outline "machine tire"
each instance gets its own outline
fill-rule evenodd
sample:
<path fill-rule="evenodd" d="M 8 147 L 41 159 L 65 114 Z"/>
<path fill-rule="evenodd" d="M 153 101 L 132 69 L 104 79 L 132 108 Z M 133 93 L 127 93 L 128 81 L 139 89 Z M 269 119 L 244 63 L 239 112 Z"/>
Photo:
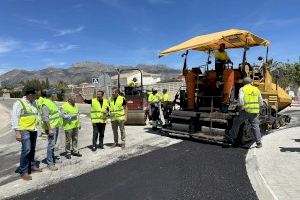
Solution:
<path fill-rule="evenodd" d="M 273 124 L 273 126 L 272 124 L 273 129 L 279 129 L 280 127 L 280 120 L 276 119 Z"/>
<path fill-rule="evenodd" d="M 281 116 L 279 120 L 280 125 L 281 127 L 286 125 L 286 117 L 285 116 Z"/>
<path fill-rule="evenodd" d="M 249 141 L 253 140 L 253 137 L 251 131 L 251 125 L 249 121 L 248 120 L 244 122 L 240 127 L 238 136 L 237 141 L 238 144 L 243 145 Z"/>

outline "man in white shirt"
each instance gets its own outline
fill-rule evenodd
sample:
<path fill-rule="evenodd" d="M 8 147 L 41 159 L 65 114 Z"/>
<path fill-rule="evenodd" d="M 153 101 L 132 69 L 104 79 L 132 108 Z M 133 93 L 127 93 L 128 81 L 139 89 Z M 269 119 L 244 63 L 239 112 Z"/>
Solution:
<path fill-rule="evenodd" d="M 38 114 L 37 107 L 35 102 L 36 96 L 36 92 L 34 88 L 27 88 L 25 92 L 25 96 L 21 99 L 16 101 L 13 106 L 12 113 L 12 118 L 11 122 L 12 124 L 12 128 L 15 132 L 17 141 L 21 142 L 22 146 L 20 161 L 20 166 L 19 171 L 22 179 L 28 181 L 33 179 L 30 175 L 31 171 L 42 172 L 42 170 L 36 166 L 36 163 L 34 158 L 35 154 L 36 142 L 37 136 Z"/>

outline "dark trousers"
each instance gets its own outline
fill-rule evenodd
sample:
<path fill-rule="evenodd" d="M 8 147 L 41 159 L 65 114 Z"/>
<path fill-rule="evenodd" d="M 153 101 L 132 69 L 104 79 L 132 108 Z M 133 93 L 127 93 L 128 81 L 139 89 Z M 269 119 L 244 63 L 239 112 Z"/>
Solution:
<path fill-rule="evenodd" d="M 99 145 L 102 146 L 103 146 L 103 142 L 105 129 L 106 123 L 94 123 L 92 124 L 93 126 L 93 141 L 92 139 L 93 146 L 96 146 L 98 137 L 99 134 Z"/>
<path fill-rule="evenodd" d="M 216 72 L 217 80 L 221 81 L 220 76 L 224 75 L 223 74 L 225 61 L 221 60 L 216 60 L 215 63 L 215 70 Z"/>
<path fill-rule="evenodd" d="M 31 167 L 34 167 L 36 163 L 34 159 L 35 154 L 36 142 L 37 136 L 37 132 L 35 131 L 21 131 L 21 137 L 22 149 L 20 159 L 20 168 L 19 170 L 20 174 L 29 173 L 31 173 Z"/>

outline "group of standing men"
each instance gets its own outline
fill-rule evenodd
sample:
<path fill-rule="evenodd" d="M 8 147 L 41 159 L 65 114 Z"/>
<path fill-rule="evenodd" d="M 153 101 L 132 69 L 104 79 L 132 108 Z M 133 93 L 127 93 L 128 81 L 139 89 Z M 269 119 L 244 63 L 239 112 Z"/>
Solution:
<path fill-rule="evenodd" d="M 41 92 L 42 95 L 37 99 L 38 95 L 34 88 L 27 88 L 25 92 L 25 96 L 14 103 L 12 111 L 12 127 L 15 132 L 17 141 L 21 142 L 22 147 L 21 151 L 19 172 L 23 180 L 32 180 L 31 172 L 42 172 L 35 159 L 35 153 L 37 136 L 37 132 L 40 125 L 45 134 L 47 134 L 48 142 L 46 158 L 48 169 L 52 171 L 59 170 L 55 165 L 56 159 L 54 152 L 55 146 L 57 142 L 60 128 L 63 128 L 65 133 L 65 144 L 66 158 L 70 159 L 71 155 L 79 157 L 82 156 L 78 150 L 78 132 L 81 127 L 79 119 L 79 110 L 75 103 L 76 99 L 76 95 L 72 94 L 68 96 L 68 100 L 59 107 L 55 102 L 57 99 L 57 92 L 54 88 Z M 114 135 L 114 142 L 113 147 L 120 146 L 125 149 L 125 130 L 124 126 L 127 114 L 126 101 L 124 97 L 120 96 L 117 88 L 112 88 L 112 97 L 108 100 L 104 98 L 104 92 L 99 90 L 96 97 L 91 100 L 86 100 L 80 95 L 84 102 L 91 104 L 91 119 L 93 127 L 93 142 L 92 150 L 96 152 L 97 146 L 97 139 L 99 134 L 99 148 L 104 149 L 103 142 L 105 127 L 107 120 L 111 118 L 112 127 Z M 119 146 L 118 139 L 118 128 L 120 129 L 122 142 Z"/>

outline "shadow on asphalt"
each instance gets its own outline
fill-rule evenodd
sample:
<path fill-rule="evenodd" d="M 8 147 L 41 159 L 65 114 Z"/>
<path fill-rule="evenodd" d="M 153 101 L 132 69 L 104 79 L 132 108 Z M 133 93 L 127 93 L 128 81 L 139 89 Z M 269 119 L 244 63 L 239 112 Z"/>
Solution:
<path fill-rule="evenodd" d="M 300 152 L 300 148 L 292 148 L 284 147 L 280 147 L 280 151 L 283 152 Z"/>

